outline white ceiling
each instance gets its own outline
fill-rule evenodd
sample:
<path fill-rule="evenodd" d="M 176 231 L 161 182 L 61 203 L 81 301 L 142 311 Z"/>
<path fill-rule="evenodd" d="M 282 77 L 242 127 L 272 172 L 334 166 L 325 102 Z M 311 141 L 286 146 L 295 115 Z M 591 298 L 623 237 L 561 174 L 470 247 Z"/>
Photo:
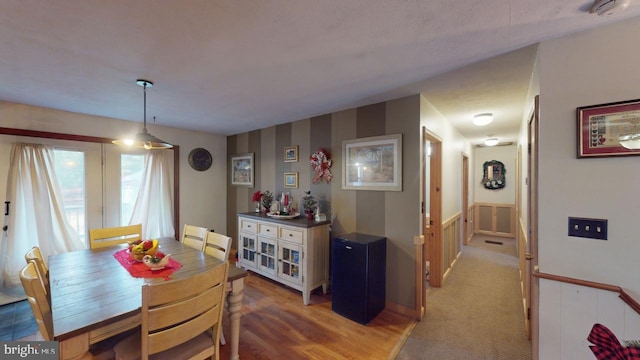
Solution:
<path fill-rule="evenodd" d="M 505 140 L 514 140 L 522 114 L 536 49 L 534 43 L 640 15 L 640 5 L 636 3 L 607 17 L 587 13 L 593 0 L 275 0 L 250 1 L 246 0 L 77 0 L 55 1 L 29 0 L 0 0 L 0 100 L 140 122 L 143 117 L 143 94 L 135 79 L 142 78 L 153 81 L 155 86 L 147 91 L 147 120 L 153 134 L 152 116 L 157 116 L 157 124 L 229 135 L 422 92 L 467 137 L 475 142 L 488 135 L 496 135 Z M 479 130 L 467 126 L 472 115 L 481 112 L 495 113 L 495 123 Z"/>

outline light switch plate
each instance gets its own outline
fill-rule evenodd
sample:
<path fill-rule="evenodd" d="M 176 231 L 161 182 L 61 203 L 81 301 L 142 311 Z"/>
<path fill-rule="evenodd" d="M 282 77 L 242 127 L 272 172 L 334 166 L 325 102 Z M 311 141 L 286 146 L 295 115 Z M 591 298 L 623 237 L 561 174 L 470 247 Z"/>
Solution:
<path fill-rule="evenodd" d="M 608 220 L 604 219 L 581 218 L 573 217 L 568 217 L 568 236 L 607 240 L 608 226 Z"/>

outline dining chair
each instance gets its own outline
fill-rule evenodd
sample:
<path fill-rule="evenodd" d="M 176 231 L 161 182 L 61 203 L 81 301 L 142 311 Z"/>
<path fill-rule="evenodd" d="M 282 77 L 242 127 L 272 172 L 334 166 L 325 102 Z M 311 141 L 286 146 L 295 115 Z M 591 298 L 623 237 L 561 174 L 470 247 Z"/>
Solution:
<path fill-rule="evenodd" d="M 204 227 L 200 227 L 192 225 L 185 224 L 183 230 L 183 234 L 181 240 L 182 243 L 198 250 L 203 251 L 207 233 L 208 233 L 208 229 Z"/>
<path fill-rule="evenodd" d="M 50 294 L 49 283 L 49 277 L 48 268 L 45 262 L 40 250 L 38 246 L 33 246 L 25 255 L 25 259 L 27 263 L 34 262 L 44 289 L 45 289 L 46 294 Z"/>
<path fill-rule="evenodd" d="M 204 247 L 204 252 L 208 255 L 212 256 L 222 261 L 228 261 L 230 249 L 232 238 L 221 234 L 211 231 L 206 234 L 206 241 Z"/>
<path fill-rule="evenodd" d="M 40 332 L 43 338 L 47 341 L 53 341 L 53 323 L 50 303 L 44 290 L 41 280 L 39 278 L 36 262 L 29 261 L 23 268 L 19 274 L 20 279 Z"/>
<path fill-rule="evenodd" d="M 90 229 L 89 233 L 90 241 L 90 248 L 93 249 L 101 248 L 111 246 L 142 239 L 142 224 L 137 224 L 135 225 L 131 225 L 118 227 L 102 228 Z"/>
<path fill-rule="evenodd" d="M 229 258 L 230 249 L 232 238 L 221 234 L 211 231 L 206 234 L 206 241 L 204 247 L 204 252 L 208 255 L 212 256 L 222 261 L 227 262 Z M 226 342 L 224 334 L 221 328 L 220 337 L 220 344 L 225 346 Z M 227 283 L 226 292 L 229 292 L 231 288 L 229 283 L 228 285 Z"/>
<path fill-rule="evenodd" d="M 219 338 L 224 296 L 229 264 L 226 262 L 207 271 L 187 278 L 143 285 L 142 290 L 141 328 L 140 332 L 121 341 L 114 348 L 116 360 L 147 359 L 152 355 L 154 359 L 202 359 L 211 357 L 219 360 Z"/>

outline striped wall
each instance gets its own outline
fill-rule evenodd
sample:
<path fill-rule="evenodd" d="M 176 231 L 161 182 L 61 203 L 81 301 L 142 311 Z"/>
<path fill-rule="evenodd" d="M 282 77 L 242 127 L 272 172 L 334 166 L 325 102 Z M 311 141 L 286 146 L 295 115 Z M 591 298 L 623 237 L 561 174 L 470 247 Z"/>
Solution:
<path fill-rule="evenodd" d="M 421 234 L 420 214 L 420 104 L 419 95 L 341 111 L 279 125 L 246 133 L 229 136 L 227 140 L 227 156 L 245 153 L 255 153 L 255 188 L 228 186 L 228 197 L 227 228 L 232 237 L 237 238 L 236 213 L 253 210 L 250 197 L 256 190 L 270 191 L 278 195 L 284 190 L 283 178 L 284 172 L 298 172 L 298 189 L 288 189 L 296 202 L 300 200 L 304 191 L 309 190 L 320 201 L 321 209 L 332 221 L 332 236 L 354 232 L 387 236 L 387 301 L 402 308 L 414 309 L 415 305 L 415 282 L 413 237 Z M 342 141 L 346 140 L 403 133 L 403 192 L 382 191 L 342 190 Z M 319 148 L 327 149 L 331 155 L 333 180 L 328 182 L 311 183 L 314 175 L 309 163 L 309 156 Z M 284 148 L 293 145 L 299 146 L 298 162 L 284 162 Z M 230 159 L 226 167 L 230 170 Z"/>

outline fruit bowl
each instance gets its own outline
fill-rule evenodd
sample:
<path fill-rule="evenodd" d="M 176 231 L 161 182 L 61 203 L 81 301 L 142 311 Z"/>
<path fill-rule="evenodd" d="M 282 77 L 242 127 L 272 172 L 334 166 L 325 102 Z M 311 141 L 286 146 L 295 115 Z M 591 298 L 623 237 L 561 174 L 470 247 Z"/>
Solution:
<path fill-rule="evenodd" d="M 150 248 L 149 250 L 140 252 L 132 251 L 131 250 L 129 251 L 131 256 L 134 260 L 138 262 L 142 262 L 145 255 L 153 255 L 156 253 L 156 249 L 151 250 Z"/>
<path fill-rule="evenodd" d="M 131 256 L 135 261 L 142 262 L 145 255 L 155 255 L 158 247 L 158 242 L 157 238 L 152 240 L 144 240 L 146 241 L 139 240 L 129 243 L 129 247 L 128 250 Z"/>

